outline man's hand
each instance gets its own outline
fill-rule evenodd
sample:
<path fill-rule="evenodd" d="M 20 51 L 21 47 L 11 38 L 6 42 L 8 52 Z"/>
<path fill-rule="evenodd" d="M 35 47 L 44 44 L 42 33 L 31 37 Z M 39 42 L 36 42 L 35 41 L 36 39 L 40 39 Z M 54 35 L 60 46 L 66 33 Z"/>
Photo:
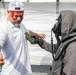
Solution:
<path fill-rule="evenodd" d="M 37 35 L 39 36 L 37 37 L 44 39 L 46 35 L 42 33 Z"/>
<path fill-rule="evenodd" d="M 30 30 L 29 29 L 29 34 L 33 36 L 36 36 L 38 38 L 43 38 L 41 39 L 45 38 L 46 35 L 42 33 L 39 34 L 34 32 Z"/>
<path fill-rule="evenodd" d="M 0 51 L 0 66 L 1 68 L 3 64 L 4 66 L 4 59 L 2 53 Z"/>

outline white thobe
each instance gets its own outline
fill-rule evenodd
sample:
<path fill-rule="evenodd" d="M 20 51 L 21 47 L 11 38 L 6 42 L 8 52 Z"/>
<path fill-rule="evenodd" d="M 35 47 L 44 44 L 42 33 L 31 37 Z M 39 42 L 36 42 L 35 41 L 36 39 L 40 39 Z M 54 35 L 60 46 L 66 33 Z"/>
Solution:
<path fill-rule="evenodd" d="M 24 32 L 25 34 L 25 32 L 29 32 L 29 30 L 27 30 L 23 24 L 20 24 L 20 27 L 15 27 L 11 22 L 7 21 L 6 21 L 0 24 L 0 47 L 2 48 L 2 52 L 5 60 L 4 59 L 5 64 L 3 65 L 1 74 L 4 75 L 29 75 L 31 73 L 31 69 L 29 57 L 29 54 L 27 42 L 25 36 Z"/>

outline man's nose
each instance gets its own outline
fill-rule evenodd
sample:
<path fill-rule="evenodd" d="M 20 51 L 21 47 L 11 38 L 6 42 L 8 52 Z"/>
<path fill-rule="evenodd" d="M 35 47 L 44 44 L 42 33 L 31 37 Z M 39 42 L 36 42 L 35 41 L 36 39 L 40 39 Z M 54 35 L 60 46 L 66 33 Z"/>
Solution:
<path fill-rule="evenodd" d="M 17 17 L 17 20 L 22 20 L 22 18 L 21 17 Z"/>

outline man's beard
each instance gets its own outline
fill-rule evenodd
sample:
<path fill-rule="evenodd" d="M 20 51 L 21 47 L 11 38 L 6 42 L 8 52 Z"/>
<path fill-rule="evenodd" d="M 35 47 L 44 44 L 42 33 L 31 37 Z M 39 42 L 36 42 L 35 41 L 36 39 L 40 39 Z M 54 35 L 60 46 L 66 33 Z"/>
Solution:
<path fill-rule="evenodd" d="M 19 27 L 21 22 L 22 21 L 18 21 L 16 22 L 11 22 L 13 23 L 15 27 Z"/>
<path fill-rule="evenodd" d="M 19 24 L 15 24 L 15 27 L 19 27 L 21 25 Z"/>

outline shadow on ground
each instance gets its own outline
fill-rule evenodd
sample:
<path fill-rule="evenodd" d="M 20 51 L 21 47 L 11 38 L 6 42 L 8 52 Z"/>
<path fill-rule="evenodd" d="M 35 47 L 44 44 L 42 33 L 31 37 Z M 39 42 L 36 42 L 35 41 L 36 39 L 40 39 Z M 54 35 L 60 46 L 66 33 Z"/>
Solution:
<path fill-rule="evenodd" d="M 50 70 L 50 65 L 32 65 L 32 73 L 33 71 L 32 75 L 52 75 L 52 70 L 51 72 L 52 67 Z"/>

